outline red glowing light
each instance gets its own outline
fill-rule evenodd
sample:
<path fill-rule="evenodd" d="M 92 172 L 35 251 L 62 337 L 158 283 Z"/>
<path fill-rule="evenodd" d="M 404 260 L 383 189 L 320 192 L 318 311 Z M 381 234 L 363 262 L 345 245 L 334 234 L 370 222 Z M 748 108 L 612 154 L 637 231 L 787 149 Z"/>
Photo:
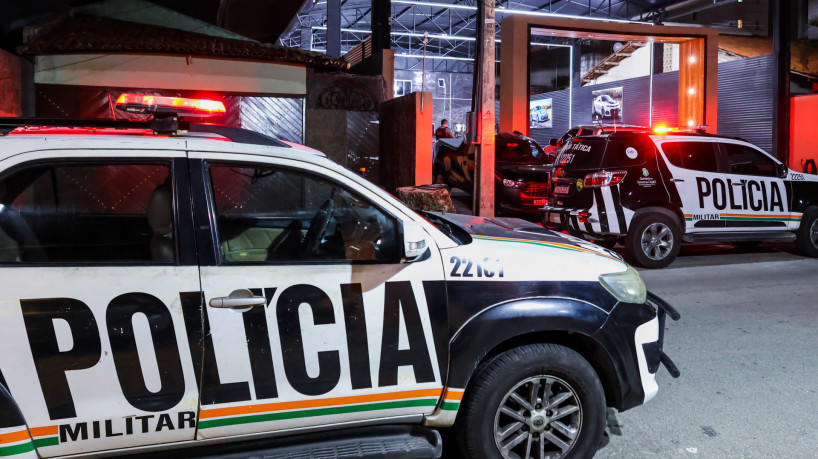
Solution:
<path fill-rule="evenodd" d="M 129 94 L 121 94 L 116 102 L 116 107 L 126 111 L 141 113 L 146 113 L 166 111 L 174 111 L 198 113 L 212 114 L 225 113 L 226 109 L 223 103 L 220 101 L 204 99 L 194 99 L 162 96 Z"/>

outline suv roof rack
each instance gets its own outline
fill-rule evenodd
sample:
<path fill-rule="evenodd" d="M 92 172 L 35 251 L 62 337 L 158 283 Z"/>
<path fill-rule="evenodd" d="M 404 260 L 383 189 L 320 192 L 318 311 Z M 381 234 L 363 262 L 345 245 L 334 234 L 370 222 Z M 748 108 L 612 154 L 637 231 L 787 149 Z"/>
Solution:
<path fill-rule="evenodd" d="M 177 136 L 186 131 L 191 132 L 209 133 L 219 135 L 237 143 L 290 148 L 290 145 L 269 136 L 250 130 L 222 125 L 197 123 L 179 119 L 177 116 L 165 116 L 146 121 L 132 120 L 88 119 L 33 118 L 0 118 L 0 136 L 4 136 L 20 127 L 90 128 L 107 129 L 133 129 L 152 130 L 154 134 L 161 134 Z"/>

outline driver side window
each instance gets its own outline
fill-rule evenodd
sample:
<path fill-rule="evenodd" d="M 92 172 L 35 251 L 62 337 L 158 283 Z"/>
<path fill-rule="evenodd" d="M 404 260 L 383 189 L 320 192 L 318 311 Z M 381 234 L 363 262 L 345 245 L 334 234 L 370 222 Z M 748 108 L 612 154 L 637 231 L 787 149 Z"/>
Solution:
<path fill-rule="evenodd" d="M 283 168 L 213 165 L 210 169 L 210 173 L 219 247 L 223 263 L 322 262 L 343 262 L 347 261 L 370 262 L 396 262 L 400 260 L 399 240 L 396 220 L 346 188 L 315 175 Z"/>

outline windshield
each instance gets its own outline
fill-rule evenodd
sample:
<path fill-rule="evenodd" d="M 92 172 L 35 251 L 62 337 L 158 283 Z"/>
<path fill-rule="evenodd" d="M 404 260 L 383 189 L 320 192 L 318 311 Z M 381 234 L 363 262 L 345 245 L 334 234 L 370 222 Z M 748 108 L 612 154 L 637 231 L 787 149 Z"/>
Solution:
<path fill-rule="evenodd" d="M 463 245 L 471 243 L 472 239 L 470 234 L 462 228 L 435 214 L 423 211 L 418 211 L 418 214 L 429 222 L 451 239 L 461 245 Z"/>
<path fill-rule="evenodd" d="M 542 148 L 535 142 L 531 142 L 524 140 L 519 141 L 497 142 L 495 152 L 497 161 L 528 164 L 539 164 L 544 163 L 546 156 Z"/>
<path fill-rule="evenodd" d="M 604 95 L 600 97 L 600 100 L 606 102 L 611 102 L 613 101 L 611 97 L 607 95 Z"/>

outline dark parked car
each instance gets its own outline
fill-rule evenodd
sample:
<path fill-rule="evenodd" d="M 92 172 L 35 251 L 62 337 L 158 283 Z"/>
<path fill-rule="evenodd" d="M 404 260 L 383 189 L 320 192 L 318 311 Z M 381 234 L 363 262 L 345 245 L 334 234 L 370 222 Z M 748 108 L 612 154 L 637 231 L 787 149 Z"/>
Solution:
<path fill-rule="evenodd" d="M 544 205 L 548 192 L 548 180 L 555 154 L 549 155 L 532 139 L 518 134 L 498 133 L 495 142 L 495 208 L 499 211 L 531 213 L 537 212 Z M 474 188 L 473 176 L 474 170 L 475 146 L 465 142 L 455 147 L 449 142 L 439 142 L 433 169 L 434 182 L 461 189 L 471 195 Z"/>

